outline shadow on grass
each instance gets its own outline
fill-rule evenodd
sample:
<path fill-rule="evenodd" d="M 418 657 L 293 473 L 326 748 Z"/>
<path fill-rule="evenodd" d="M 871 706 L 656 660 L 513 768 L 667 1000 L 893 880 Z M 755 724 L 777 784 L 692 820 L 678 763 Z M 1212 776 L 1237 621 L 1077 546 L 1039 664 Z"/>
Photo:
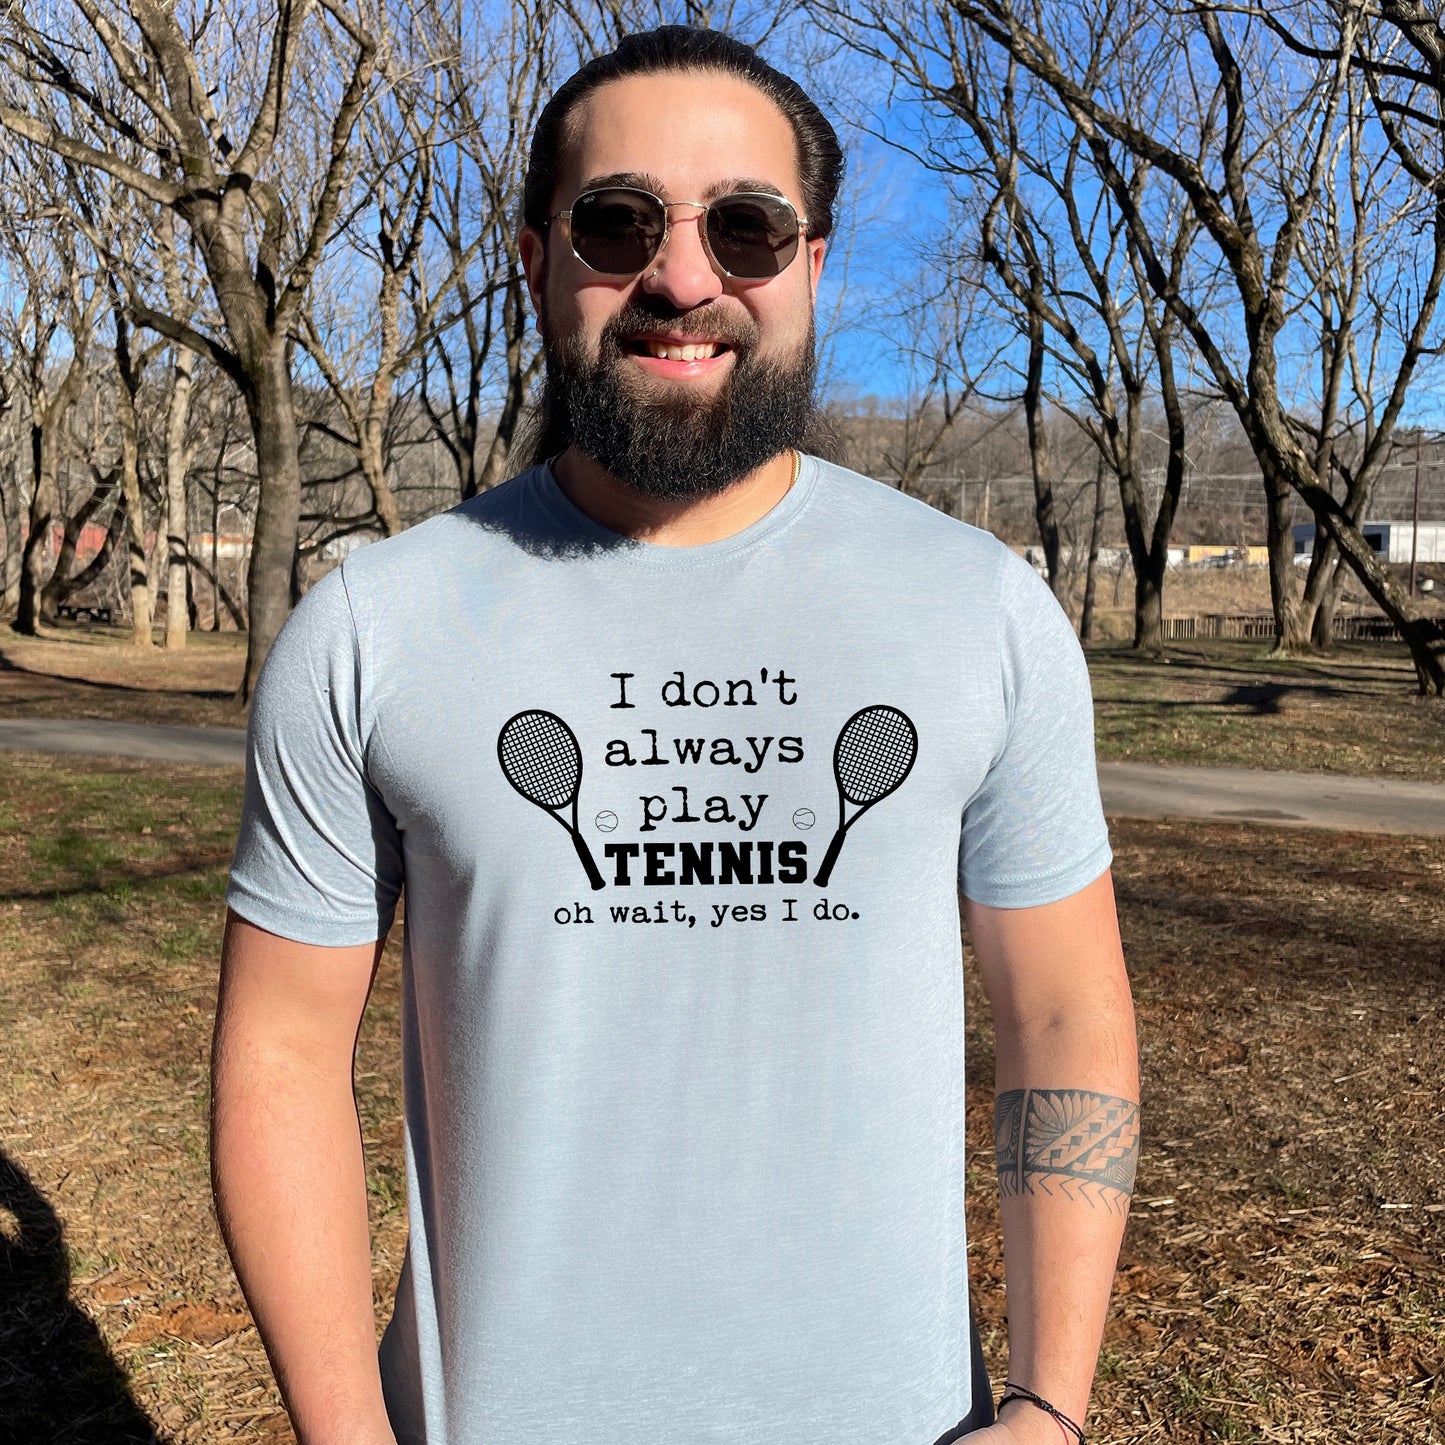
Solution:
<path fill-rule="evenodd" d="M 4 1439 L 17 1445 L 165 1445 L 165 1439 L 132 1397 L 124 1374 L 91 1318 L 70 1297 L 70 1272 L 62 1224 L 51 1205 L 14 1161 L 0 1152 L 0 1402 L 3 1406 Z"/>
<path fill-rule="evenodd" d="M 54 682 L 67 684 L 97 692 L 114 693 L 159 692 L 178 697 L 189 697 L 202 700 L 228 701 L 236 697 L 233 689 L 196 689 L 152 688 L 128 684 L 101 681 L 22 665 L 0 648 L 0 672 L 9 672 Z"/>
<path fill-rule="evenodd" d="M 1272 682 L 1239 685 L 1231 689 L 1221 701 L 1226 705 L 1246 708 L 1255 715 L 1272 715 L 1280 712 L 1283 699 L 1293 692 L 1300 690 L 1289 685 Z M 1332 690 L 1308 689 L 1312 691 L 1334 691 Z"/>
<path fill-rule="evenodd" d="M 231 862 L 232 851 L 229 847 L 224 850 L 186 856 L 160 864 L 153 868 L 134 868 L 127 871 L 107 869 L 103 872 L 63 882 L 45 883 L 26 888 L 0 889 L 0 904 L 50 900 L 88 895 L 99 895 L 118 888 L 199 875 Z"/>
<path fill-rule="evenodd" d="M 1198 650 L 1172 645 L 1164 658 L 1116 645 L 1091 646 L 1087 654 L 1093 667 L 1123 677 L 1178 677 L 1182 674 L 1204 674 L 1223 685 L 1233 678 L 1249 679 L 1240 686 L 1261 685 L 1261 674 L 1274 674 L 1273 681 L 1289 678 L 1289 685 L 1325 695 L 1375 694 L 1382 688 L 1414 687 L 1414 675 L 1406 653 L 1394 658 L 1339 648 L 1334 653 L 1305 657 L 1278 657 L 1259 650 L 1259 641 L 1243 641 L 1235 648 L 1226 644 L 1215 650 Z"/>

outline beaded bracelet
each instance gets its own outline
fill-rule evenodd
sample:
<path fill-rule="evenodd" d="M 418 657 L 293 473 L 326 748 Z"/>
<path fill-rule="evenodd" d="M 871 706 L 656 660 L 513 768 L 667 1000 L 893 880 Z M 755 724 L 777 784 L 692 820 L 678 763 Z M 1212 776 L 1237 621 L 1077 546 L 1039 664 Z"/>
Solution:
<path fill-rule="evenodd" d="M 1064 1432 L 1066 1440 L 1071 1433 L 1080 1445 L 1086 1445 L 1085 1435 L 1082 1428 L 1049 1402 L 1034 1392 L 1011 1381 L 1006 1381 L 1003 1394 L 997 1407 L 1000 1412 L 1004 1406 L 1014 1400 L 1024 1400 L 1033 1404 L 1054 1418 Z"/>

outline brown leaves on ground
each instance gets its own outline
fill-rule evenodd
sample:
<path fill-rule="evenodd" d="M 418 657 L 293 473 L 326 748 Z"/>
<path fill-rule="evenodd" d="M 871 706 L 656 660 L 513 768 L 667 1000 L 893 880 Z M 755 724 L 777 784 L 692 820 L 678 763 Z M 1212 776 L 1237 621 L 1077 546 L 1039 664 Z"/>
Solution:
<path fill-rule="evenodd" d="M 1096 1393 L 1092 1437 L 1109 1441 L 1431 1441 L 1445 1438 L 1445 1265 L 1442 1261 L 1445 1041 L 1440 1005 L 1445 973 L 1445 856 L 1434 841 L 1243 826 L 1131 822 L 1114 824 L 1116 886 L 1138 1013 L 1144 1097 L 1142 1161 Z M 987 1191 L 970 1192 L 974 1266 L 991 1365 L 1002 1371 L 998 1216 Z M 970 977 L 971 1135 L 977 1161 L 990 1140 L 987 1005 Z"/>
<path fill-rule="evenodd" d="M 1139 1015 L 1144 1074 L 1144 1154 L 1091 1416 L 1093 1441 L 1441 1441 L 1445 1352 L 1441 1104 L 1445 1049 L 1439 1006 L 1445 973 L 1445 859 L 1435 841 L 1224 825 L 1132 823 L 1115 826 L 1116 880 Z M 0 1186 L 0 1392 L 11 1440 L 203 1442 L 292 1438 L 211 1216 L 206 1150 L 207 1072 L 224 868 L 196 857 L 235 824 L 238 774 L 0 756 L 5 845 L 0 851 L 0 1034 L 6 1078 Z M 388 1312 L 405 1236 L 399 1113 L 397 949 L 389 949 L 372 999 L 357 1066 L 373 1216 L 379 1320 Z M 979 1314 L 996 1382 L 1001 1382 L 1004 1308 L 992 1166 L 991 1057 L 986 1008 L 970 970 L 970 1218 Z"/>

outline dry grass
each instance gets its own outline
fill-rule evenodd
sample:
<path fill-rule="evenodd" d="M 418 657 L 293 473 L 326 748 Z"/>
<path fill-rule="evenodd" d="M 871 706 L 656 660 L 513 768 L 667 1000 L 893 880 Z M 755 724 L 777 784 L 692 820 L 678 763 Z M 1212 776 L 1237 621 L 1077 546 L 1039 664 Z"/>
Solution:
<path fill-rule="evenodd" d="M 1115 825 L 1115 876 L 1139 1019 L 1145 1114 L 1144 1152 L 1115 1304 L 1101 1359 L 1093 1435 L 1104 1441 L 1439 1441 L 1445 1438 L 1445 1265 L 1442 1261 L 1445 1039 L 1440 1003 L 1445 974 L 1445 861 L 1434 841 L 1246 826 L 1130 822 Z M 974 1193 L 975 1269 L 980 1282 L 998 1280 L 997 1227 L 988 1192 Z M 984 1000 L 970 993 L 970 1075 L 981 1092 L 988 1077 Z M 980 1312 L 995 1331 L 1003 1315 L 998 1292 L 982 1289 Z M 975 1148 L 986 1148 L 987 1100 L 976 1095 Z"/>
<path fill-rule="evenodd" d="M 1329 659 L 1288 661 L 1270 658 L 1261 642 L 1223 641 L 1178 645 L 1166 663 L 1136 656 L 1122 643 L 1089 650 L 1096 700 L 1096 725 L 1100 757 L 1178 763 L 1221 764 L 1445 781 L 1445 704 L 1414 696 L 1413 671 L 1403 648 L 1393 644 L 1353 644 Z M 244 664 L 244 639 L 235 634 L 197 634 L 181 654 L 131 649 L 112 629 L 74 628 L 38 641 L 7 636 L 0 640 L 0 717 L 83 718 L 243 727 L 246 714 L 231 701 Z"/>
<path fill-rule="evenodd" d="M 191 633 L 185 649 L 170 654 L 160 647 L 133 649 L 124 630 L 77 625 L 45 630 L 43 638 L 25 638 L 8 631 L 0 632 L 0 717 L 57 718 L 92 718 L 133 722 L 172 723 L 238 727 L 245 725 L 245 714 L 232 700 L 244 670 L 246 637 L 235 633 Z"/>
<path fill-rule="evenodd" d="M 1216 825 L 1129 823 L 1116 827 L 1116 875 L 1140 1018 L 1146 1109 L 1145 1155 L 1096 1393 L 1093 1440 L 1445 1441 L 1441 1116 L 1445 1045 L 1439 1002 L 1445 965 L 1445 862 L 1431 841 Z M 0 1395 L 16 1442 L 212 1441 L 292 1439 L 210 1214 L 206 1158 L 207 1060 L 224 871 L 240 790 L 236 773 L 0 755 L 0 1026 L 9 1093 L 0 1212 Z M 389 1300 L 404 1236 L 399 1127 L 398 968 L 391 948 L 368 1012 L 358 1070 L 369 1159 L 378 1300 Z M 1002 1366 L 999 1231 L 991 1194 L 987 1008 L 970 976 L 971 1236 L 981 1319 L 995 1376 Z"/>

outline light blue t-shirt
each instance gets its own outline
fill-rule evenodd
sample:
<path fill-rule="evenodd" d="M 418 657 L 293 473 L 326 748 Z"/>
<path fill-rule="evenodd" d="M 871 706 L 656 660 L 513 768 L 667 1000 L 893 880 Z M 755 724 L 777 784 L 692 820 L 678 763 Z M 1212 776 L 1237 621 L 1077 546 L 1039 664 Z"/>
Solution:
<path fill-rule="evenodd" d="M 1032 568 L 993 538 L 854 473 L 805 457 L 795 486 L 771 512 L 738 536 L 678 549 L 620 539 L 573 508 L 544 466 L 350 559 L 309 593 L 276 642 L 255 697 L 244 816 L 228 897 L 238 915 L 307 944 L 354 945 L 385 933 L 405 885 L 403 1053 L 410 1247 L 380 1357 L 389 1410 L 401 1445 L 656 1445 L 930 1445 L 970 1409 L 964 1186 L 963 1004 L 958 889 L 987 906 L 1024 907 L 1064 898 L 1098 877 L 1111 858 L 1097 792 L 1087 671 L 1069 623 Z"/>

